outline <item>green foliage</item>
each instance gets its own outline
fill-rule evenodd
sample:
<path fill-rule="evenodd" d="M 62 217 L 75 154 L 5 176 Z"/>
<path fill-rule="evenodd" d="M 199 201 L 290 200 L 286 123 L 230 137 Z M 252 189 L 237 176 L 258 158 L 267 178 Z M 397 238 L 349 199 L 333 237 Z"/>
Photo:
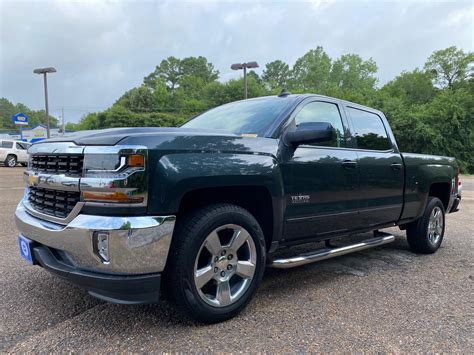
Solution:
<path fill-rule="evenodd" d="M 12 122 L 12 116 L 19 112 L 23 112 L 24 114 L 28 116 L 29 122 L 28 128 L 33 127 L 41 123 L 46 125 L 46 118 L 44 110 L 33 110 L 29 109 L 26 105 L 19 103 L 15 105 L 5 98 L 0 98 L 0 130 L 10 130 L 14 131 L 18 129 Z M 56 128 L 58 125 L 58 121 L 54 116 L 49 115 L 50 120 L 50 124 L 52 128 Z"/>
<path fill-rule="evenodd" d="M 423 70 L 416 69 L 410 72 L 404 72 L 382 87 L 377 89 L 377 66 L 373 59 L 366 60 L 355 54 L 346 54 L 332 60 L 321 46 L 298 58 L 293 67 L 279 60 L 267 63 L 260 78 L 253 70 L 248 73 L 248 97 L 276 94 L 284 87 L 293 93 L 315 93 L 339 98 L 377 108 L 386 114 L 401 151 L 455 156 L 459 161 L 462 171 L 474 173 L 474 101 L 473 54 L 464 52 L 454 47 L 435 52 L 430 56 Z M 143 85 L 128 91 L 110 108 L 103 112 L 88 114 L 73 128 L 80 129 L 96 129 L 110 127 L 139 126 L 178 126 L 194 115 L 216 106 L 241 99 L 243 95 L 243 79 L 233 79 L 226 82 L 218 82 L 218 73 L 205 57 L 192 57 L 181 59 L 170 57 L 161 62 L 152 73 L 144 79 Z M 11 113 L 5 121 L 9 125 Z"/>
<path fill-rule="evenodd" d="M 461 49 L 457 49 L 454 45 L 445 49 L 436 51 L 429 57 L 425 65 L 425 69 L 433 74 L 436 83 L 442 88 L 446 86 L 451 88 L 456 85 L 464 82 L 473 75 L 474 53 L 466 53 Z"/>
<path fill-rule="evenodd" d="M 151 88 L 155 88 L 158 80 L 163 79 L 170 91 L 173 91 L 180 86 L 182 78 L 188 76 L 192 76 L 201 79 L 203 82 L 208 83 L 217 80 L 219 73 L 216 69 L 215 71 L 213 64 L 208 62 L 206 58 L 201 56 L 199 57 L 189 57 L 181 60 L 174 57 L 169 57 L 161 62 L 155 69 L 156 70 L 144 78 L 144 84 Z"/>
<path fill-rule="evenodd" d="M 263 69 L 262 79 L 266 88 L 271 91 L 280 90 L 287 88 L 289 81 L 291 75 L 289 65 L 280 60 L 276 60 L 266 64 L 264 71 Z"/>
<path fill-rule="evenodd" d="M 377 81 L 375 75 L 377 71 L 377 66 L 374 60 L 370 58 L 371 59 L 365 61 L 359 56 L 355 54 L 346 54 L 348 55 L 343 55 L 332 63 L 329 79 L 330 84 L 335 86 L 344 92 L 355 91 L 365 93 L 373 90 Z"/>
<path fill-rule="evenodd" d="M 308 52 L 296 61 L 292 71 L 291 87 L 300 90 L 308 92 L 324 92 L 327 90 L 329 81 L 331 66 L 331 58 L 326 54 L 321 46 L 318 46 L 317 48 Z"/>
<path fill-rule="evenodd" d="M 430 73 L 416 69 L 412 72 L 403 72 L 393 80 L 386 84 L 381 90 L 390 95 L 388 96 L 402 98 L 404 102 L 410 105 L 415 104 L 424 104 L 430 102 L 436 95 L 438 90 L 432 85 L 433 75 Z"/>

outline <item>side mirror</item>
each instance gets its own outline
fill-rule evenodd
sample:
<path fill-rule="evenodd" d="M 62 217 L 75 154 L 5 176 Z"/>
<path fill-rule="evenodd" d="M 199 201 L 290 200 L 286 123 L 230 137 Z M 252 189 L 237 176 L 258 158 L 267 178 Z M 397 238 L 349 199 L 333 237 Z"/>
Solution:
<path fill-rule="evenodd" d="M 329 141 L 335 138 L 336 134 L 335 130 L 331 123 L 323 122 L 305 122 L 298 125 L 294 131 L 288 131 L 284 133 L 283 139 L 285 144 L 295 146 L 302 144 L 309 143 L 315 143 Z"/>

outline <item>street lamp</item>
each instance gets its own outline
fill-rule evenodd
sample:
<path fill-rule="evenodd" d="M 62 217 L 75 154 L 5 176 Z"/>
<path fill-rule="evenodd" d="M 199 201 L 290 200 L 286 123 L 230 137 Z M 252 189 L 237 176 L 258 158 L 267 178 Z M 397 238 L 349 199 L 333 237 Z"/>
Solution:
<path fill-rule="evenodd" d="M 259 66 L 257 62 L 253 61 L 254 62 L 240 63 L 236 63 L 231 65 L 231 69 L 234 70 L 239 70 L 243 69 L 244 75 L 244 99 L 247 99 L 248 94 L 247 83 L 247 68 L 258 68 Z"/>
<path fill-rule="evenodd" d="M 56 69 L 53 67 L 50 67 L 46 68 L 42 68 L 34 69 L 33 73 L 38 74 L 43 74 L 44 80 L 45 103 L 46 118 L 47 128 L 47 138 L 50 138 L 50 123 L 49 116 L 48 103 L 47 82 L 47 73 L 55 73 Z"/>

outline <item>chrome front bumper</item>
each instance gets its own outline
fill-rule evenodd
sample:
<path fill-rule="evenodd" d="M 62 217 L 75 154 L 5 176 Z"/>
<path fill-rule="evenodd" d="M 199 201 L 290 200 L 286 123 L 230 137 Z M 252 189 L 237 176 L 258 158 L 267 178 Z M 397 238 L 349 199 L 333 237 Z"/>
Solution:
<path fill-rule="evenodd" d="M 79 269 L 98 272 L 127 275 L 155 273 L 163 271 L 165 267 L 175 223 L 175 216 L 155 216 L 121 217 L 99 216 L 79 214 L 65 226 L 37 218 L 29 214 L 21 201 L 15 212 L 16 224 L 21 234 L 30 239 L 41 244 L 63 252 L 72 264 Z M 109 235 L 109 246 L 110 262 L 104 263 L 94 251 L 93 244 L 93 234 L 97 231 L 107 231 Z"/>

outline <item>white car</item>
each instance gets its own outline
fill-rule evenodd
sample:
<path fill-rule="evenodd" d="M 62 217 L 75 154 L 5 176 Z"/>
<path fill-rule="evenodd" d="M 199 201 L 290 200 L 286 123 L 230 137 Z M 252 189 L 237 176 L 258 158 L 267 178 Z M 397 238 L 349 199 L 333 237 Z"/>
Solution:
<path fill-rule="evenodd" d="M 31 144 L 25 142 L 21 142 L 13 140 L 4 139 L 0 139 L 0 163 L 3 163 L 7 167 L 15 167 L 19 163 L 24 166 L 26 166 L 28 161 L 28 154 L 27 150 Z"/>

